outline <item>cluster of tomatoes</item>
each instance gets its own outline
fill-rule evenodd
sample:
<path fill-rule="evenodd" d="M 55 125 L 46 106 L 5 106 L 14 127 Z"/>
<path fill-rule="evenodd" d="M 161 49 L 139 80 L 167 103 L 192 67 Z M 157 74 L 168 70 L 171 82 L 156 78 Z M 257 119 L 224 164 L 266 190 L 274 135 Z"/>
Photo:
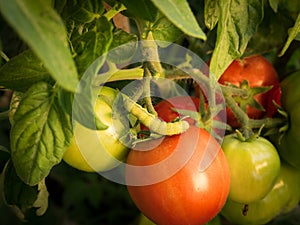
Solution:
<path fill-rule="evenodd" d="M 265 110 L 257 113 L 248 106 L 247 113 L 250 118 L 259 119 L 263 117 L 275 117 L 277 112 L 278 105 L 282 104 L 282 108 L 288 117 L 283 127 L 277 127 L 277 132 L 265 138 L 258 135 L 254 135 L 246 140 L 235 134 L 230 134 L 225 137 L 222 146 L 228 161 L 231 173 L 231 187 L 227 201 L 220 214 L 234 224 L 265 224 L 273 220 L 276 216 L 288 213 L 298 205 L 300 198 L 300 173 L 299 168 L 300 158 L 297 156 L 299 151 L 296 140 L 299 135 L 294 129 L 299 126 L 294 113 L 299 107 L 299 96 L 295 95 L 300 84 L 300 73 L 298 72 L 290 75 L 280 83 L 276 73 L 271 64 L 261 56 L 252 56 L 244 60 L 244 64 L 238 74 L 231 70 L 231 74 L 236 74 L 236 79 L 239 75 L 250 74 L 247 78 L 250 86 L 261 86 L 272 85 L 273 88 L 269 91 L 256 96 L 257 101 L 262 105 Z M 225 75 L 222 81 L 234 82 L 231 77 Z M 251 73 L 247 73 L 247 67 L 250 67 Z M 231 117 L 230 112 L 227 116 Z M 233 63 L 242 63 L 236 61 Z M 227 71 L 233 68 L 229 67 Z M 229 118 L 229 122 L 233 121 Z"/>
<path fill-rule="evenodd" d="M 146 217 L 142 218 L 140 224 L 147 224 L 145 218 L 149 218 L 155 224 L 182 225 L 186 224 L 193 225 L 206 224 L 214 218 L 221 216 L 226 221 L 233 224 L 265 224 L 279 215 L 290 212 L 300 202 L 300 154 L 298 149 L 300 145 L 300 137 L 298 133 L 300 125 L 300 93 L 297 89 L 300 85 L 300 72 L 291 74 L 280 83 L 276 72 L 270 63 L 260 55 L 256 55 L 240 60 L 234 61 L 220 78 L 220 84 L 233 86 L 237 88 L 247 88 L 252 95 L 246 99 L 248 103 L 243 105 L 243 99 L 239 96 L 233 96 L 238 104 L 245 112 L 249 118 L 257 120 L 276 117 L 279 105 L 286 111 L 287 119 L 287 124 L 269 138 L 255 132 L 246 138 L 240 130 L 243 126 L 229 107 L 227 109 L 227 123 L 236 130 L 227 132 L 221 144 L 206 130 L 197 126 L 197 121 L 187 118 L 182 118 L 189 123 L 190 127 L 187 131 L 181 134 L 150 139 L 139 142 L 130 149 L 119 141 L 117 129 L 109 129 L 100 131 L 91 131 L 79 125 L 75 127 L 74 141 L 65 154 L 64 160 L 75 168 L 86 171 L 105 171 L 117 166 L 117 162 L 106 155 L 114 156 L 119 161 L 127 162 L 128 167 L 148 167 L 143 173 L 125 173 L 126 180 L 145 179 L 145 185 L 130 183 L 127 190 L 135 204 Z M 180 96 L 160 101 L 154 108 L 159 118 L 167 123 L 181 118 L 180 110 L 197 111 L 201 106 L 200 97 Z M 112 106 L 103 100 L 107 96 L 116 96 L 117 92 L 110 88 L 105 88 L 99 94 L 99 99 L 96 103 L 98 116 L 106 122 L 109 127 L 113 126 L 112 121 Z M 204 171 L 200 169 L 201 160 L 208 151 L 214 153 L 212 161 Z M 87 138 L 97 132 L 100 145 Z M 258 92 L 262 86 L 271 86 L 268 90 Z M 139 151 L 146 148 L 148 151 Z M 157 178 L 157 183 L 152 181 Z M 79 144 L 85 148 L 78 147 Z"/>

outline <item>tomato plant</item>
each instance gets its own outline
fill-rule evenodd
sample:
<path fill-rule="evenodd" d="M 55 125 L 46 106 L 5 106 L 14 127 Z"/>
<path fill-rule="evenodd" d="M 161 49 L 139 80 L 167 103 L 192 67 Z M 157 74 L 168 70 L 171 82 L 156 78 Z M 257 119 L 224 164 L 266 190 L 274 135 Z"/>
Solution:
<path fill-rule="evenodd" d="M 237 97 L 236 101 L 244 111 L 246 111 L 249 117 L 255 119 L 259 119 L 265 116 L 272 117 L 277 111 L 273 101 L 280 105 L 280 94 L 281 94 L 279 82 L 279 78 L 275 69 L 271 63 L 261 55 L 254 55 L 240 59 L 234 60 L 221 76 L 219 82 L 222 84 L 234 85 L 245 89 L 250 88 L 249 95 L 242 97 Z M 237 119 L 231 110 L 227 107 L 227 120 L 228 124 L 235 128 L 240 126 Z M 260 88 L 265 86 L 271 86 L 271 89 L 265 92 L 266 91 Z M 248 83 L 244 83 L 245 80 Z"/>
<path fill-rule="evenodd" d="M 67 163 L 77 169 L 89 172 L 102 171 L 109 170 L 119 165 L 121 161 L 124 161 L 128 151 L 127 147 L 119 141 L 118 135 L 122 133 L 121 128 L 117 128 L 113 122 L 112 115 L 112 105 L 118 93 L 116 90 L 108 87 L 102 87 L 98 95 L 95 105 L 95 111 L 98 116 L 109 127 L 103 130 L 94 130 L 85 127 L 79 123 L 75 124 L 74 135 L 70 145 L 64 154 L 63 159 Z M 107 102 L 106 99 L 111 99 L 113 102 Z"/>
<path fill-rule="evenodd" d="M 268 140 L 262 137 L 251 137 L 246 140 L 242 140 L 237 134 L 231 134 L 226 136 L 225 136 L 222 144 L 222 148 L 228 161 L 231 177 L 231 184 L 228 198 L 233 201 L 246 204 L 258 201 L 264 197 L 272 188 L 278 176 L 280 168 L 280 159 L 276 149 Z"/>
<path fill-rule="evenodd" d="M 222 151 L 220 146 L 212 136 L 204 130 L 193 126 L 192 125 L 188 131 L 180 135 L 176 135 L 164 138 L 159 145 L 147 151 L 131 150 L 128 156 L 127 161 L 128 165 L 141 166 L 145 166 L 154 165 L 162 161 L 161 166 L 153 169 L 149 169 L 147 173 L 133 175 L 129 171 L 126 179 L 140 178 L 132 176 L 143 176 L 147 179 L 155 178 L 161 176 L 162 171 L 168 171 L 175 166 L 180 164 L 185 157 L 189 154 L 188 151 L 193 151 L 191 156 L 181 169 L 167 179 L 153 184 L 138 186 L 128 186 L 128 190 L 132 199 L 143 214 L 158 224 L 203 224 L 214 218 L 224 205 L 228 194 L 230 181 L 229 176 L 229 170 L 226 159 Z M 216 157 L 209 167 L 203 172 L 199 171 L 200 162 L 205 151 L 212 151 L 218 148 L 218 153 Z M 156 143 L 157 139 L 152 141 L 143 142 L 136 146 L 139 149 L 148 148 Z M 169 162 L 164 162 L 169 156 L 176 152 L 177 156 Z"/>
<path fill-rule="evenodd" d="M 231 222 L 235 224 L 245 224 L 249 225 L 251 224 L 256 225 L 261 224 L 265 224 L 269 222 L 273 219 L 280 214 L 286 214 L 296 207 L 299 201 L 300 196 L 299 185 L 300 180 L 299 178 L 300 174 L 298 170 L 285 163 L 283 163 L 280 170 L 280 174 L 275 183 L 272 189 L 264 198 L 260 200 L 247 205 L 235 202 L 228 200 L 223 209 L 221 214 Z"/>
<path fill-rule="evenodd" d="M 186 132 L 190 126 L 195 125 L 191 118 L 183 119 L 187 105 L 180 102 L 177 113 L 169 110 L 163 112 L 161 118 L 175 115 L 180 117 L 171 122 L 161 121 L 156 115 L 153 97 L 170 96 L 178 91 L 174 85 L 165 85 L 164 79 L 181 85 L 188 95 L 193 95 L 194 80 L 203 81 L 209 88 L 208 93 L 215 93 L 217 82 L 231 64 L 254 55 L 262 55 L 273 65 L 281 79 L 292 71 L 299 70 L 299 2 L 282 0 L 250 0 L 222 1 L 170 0 L 166 1 L 152 0 L 67 0 L 63 1 L 21 0 L 0 0 L 0 151 L 1 195 L 4 199 L 0 203 L 1 225 L 18 224 L 8 215 L 9 205 L 17 211 L 17 216 L 31 224 L 62 224 L 66 221 L 76 224 L 133 224 L 140 213 L 131 200 L 126 188 L 105 181 L 96 173 L 87 173 L 71 168 L 66 161 L 78 168 L 84 164 L 74 145 L 75 141 L 86 140 L 86 154 L 97 145 L 91 140 L 90 131 L 78 134 L 78 130 L 96 129 L 92 133 L 101 133 L 99 142 L 108 131 L 107 115 L 102 115 L 112 110 L 115 123 L 126 126 L 126 130 L 116 128 L 116 137 L 122 136 L 130 148 L 148 139 L 139 139 L 138 127 L 145 126 L 151 130 L 150 140 L 163 136 L 175 136 Z M 280 132 L 286 130 L 286 134 L 278 146 L 283 158 L 297 166 L 293 143 L 297 143 L 297 101 L 288 113 L 290 122 L 288 129 L 282 129 L 281 114 L 269 119 L 274 113 L 272 104 L 260 102 L 266 112 L 256 112 L 264 117 L 248 117 L 244 106 L 239 100 L 246 95 L 251 96 L 252 90 L 221 86 L 228 107 L 234 112 L 242 126 L 242 132 L 263 127 L 263 134 Z M 138 84 L 119 98 L 120 106 L 112 108 L 102 101 L 95 113 L 93 89 L 104 85 L 121 91 L 131 83 Z M 101 171 L 112 167 L 109 158 L 92 163 L 94 169 Z M 203 71 L 201 67 L 210 58 L 210 71 Z M 264 77 L 254 70 L 251 80 L 259 80 Z M 220 106 L 211 104 L 209 113 L 219 112 Z M 200 113 L 204 122 L 203 127 L 209 126 L 212 122 Z M 106 139 L 105 143 L 115 144 L 115 139 Z M 208 129 L 215 138 L 218 130 Z M 174 45 L 181 46 L 183 51 L 177 51 Z M 81 169 L 91 171 L 90 167 L 86 165 Z M 279 92 L 274 91 L 275 101 Z M 114 175 L 119 176 L 118 166 Z M 121 201 L 119 208 L 114 204 Z M 81 161 L 74 164 L 74 158 Z M 161 53 L 171 50 L 168 55 Z M 121 178 L 117 183 L 124 184 Z M 98 163 L 104 166 L 96 168 Z M 111 170 L 101 174 L 110 174 Z M 189 112 L 193 116 L 197 117 L 195 113 Z M 210 119 L 218 120 L 218 116 Z"/>

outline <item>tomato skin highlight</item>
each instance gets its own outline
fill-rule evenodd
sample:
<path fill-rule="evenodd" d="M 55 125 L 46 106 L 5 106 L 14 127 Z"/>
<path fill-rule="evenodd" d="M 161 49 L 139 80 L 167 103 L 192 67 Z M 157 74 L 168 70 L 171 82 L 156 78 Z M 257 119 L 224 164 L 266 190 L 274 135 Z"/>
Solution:
<path fill-rule="evenodd" d="M 260 200 L 271 190 L 279 174 L 280 168 L 280 159 L 276 149 L 268 140 L 262 137 L 256 137 L 248 141 L 241 141 L 235 133 L 225 136 L 222 144 L 222 148 L 228 161 L 231 177 L 231 185 L 228 198 L 233 201 L 246 204 Z"/>
<path fill-rule="evenodd" d="M 273 103 L 273 100 L 280 105 L 280 97 L 281 93 L 279 79 L 276 71 L 271 63 L 261 55 L 254 55 L 238 60 L 234 60 L 225 71 L 219 79 L 219 83 L 223 84 L 230 83 L 239 87 L 244 80 L 248 81 L 250 87 L 274 86 L 270 90 L 265 93 L 258 94 L 254 96 L 255 100 L 259 103 L 264 107 L 265 111 L 262 111 L 251 106 L 247 106 L 247 113 L 250 118 L 255 119 L 260 119 L 266 116 L 271 117 L 278 111 Z M 227 123 L 234 128 L 240 127 L 240 125 L 232 111 L 227 107 Z"/>
<path fill-rule="evenodd" d="M 192 137 L 196 135 L 198 139 L 193 153 L 191 157 L 182 168 L 169 178 L 160 182 L 148 185 L 140 186 L 127 185 L 129 194 L 137 206 L 143 214 L 159 225 L 195 225 L 204 224 L 211 220 L 222 208 L 226 201 L 230 185 L 230 173 L 226 158 L 218 142 L 206 131 L 195 126 L 191 126 L 188 131 L 180 135 L 166 137 L 159 145 L 148 151 L 131 150 L 127 159 L 127 164 L 131 165 L 140 166 L 152 165 L 161 161 L 169 157 L 175 151 L 178 155 L 177 160 L 184 158 L 187 150 L 184 144 L 190 142 Z M 199 167 L 202 157 L 206 150 L 212 151 L 218 148 L 218 154 L 209 167 L 203 172 L 199 172 Z M 168 171 L 174 162 L 170 163 L 163 163 L 159 170 L 154 169 L 147 174 L 141 174 L 145 177 L 153 177 L 160 176 L 164 171 Z M 140 144 L 150 146 L 156 140 L 152 140 Z M 126 173 L 126 179 L 129 179 L 130 173 Z M 180 146 L 180 142 L 185 143 Z"/>

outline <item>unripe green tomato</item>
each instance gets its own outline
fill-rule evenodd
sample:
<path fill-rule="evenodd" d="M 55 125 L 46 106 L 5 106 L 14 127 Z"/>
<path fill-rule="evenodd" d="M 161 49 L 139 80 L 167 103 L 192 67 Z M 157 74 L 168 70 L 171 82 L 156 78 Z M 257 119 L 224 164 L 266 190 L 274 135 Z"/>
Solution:
<path fill-rule="evenodd" d="M 291 74 L 284 79 L 281 83 L 282 95 L 281 100 L 283 109 L 287 112 L 288 116 L 288 128 L 282 136 L 278 137 L 274 137 L 274 142 L 278 149 L 280 156 L 285 160 L 293 166 L 300 169 L 300 153 L 299 149 L 300 141 L 300 103 L 299 105 L 300 99 L 300 70 Z"/>
<path fill-rule="evenodd" d="M 141 213 L 139 217 L 138 224 L 139 225 L 157 225 L 149 219 L 143 214 Z"/>
<path fill-rule="evenodd" d="M 222 225 L 220 216 L 219 215 L 219 214 L 216 216 L 211 220 L 207 223 L 204 225 Z"/>
<path fill-rule="evenodd" d="M 112 100 L 115 99 L 117 95 L 117 91 L 108 87 L 102 87 L 95 104 L 95 111 L 99 119 L 109 127 L 104 130 L 94 130 L 87 128 L 79 123 L 75 123 L 74 136 L 70 145 L 63 156 L 63 160 L 68 164 L 77 169 L 88 172 L 99 172 L 109 170 L 119 165 L 121 161 L 124 161 L 129 149 L 118 140 L 118 129 L 115 128 L 112 119 L 112 106 L 104 98 Z"/>
<path fill-rule="evenodd" d="M 246 209 L 244 204 L 238 203 L 228 200 L 222 210 L 221 213 L 228 221 L 234 224 L 241 225 L 256 225 L 265 224 L 269 222 L 277 216 L 281 214 L 285 214 L 289 212 L 296 207 L 299 201 L 300 197 L 300 172 L 286 163 L 282 163 L 279 177 L 278 178 L 272 189 L 263 199 L 256 202 L 249 204 Z"/>
<path fill-rule="evenodd" d="M 272 188 L 279 174 L 280 168 L 280 158 L 274 146 L 266 139 L 262 137 L 253 137 L 246 141 L 241 141 L 236 134 L 231 134 L 226 136 L 225 136 L 222 144 L 222 148 L 229 164 L 231 181 L 230 184 L 230 190 L 228 198 L 232 201 L 248 204 L 262 199 Z"/>

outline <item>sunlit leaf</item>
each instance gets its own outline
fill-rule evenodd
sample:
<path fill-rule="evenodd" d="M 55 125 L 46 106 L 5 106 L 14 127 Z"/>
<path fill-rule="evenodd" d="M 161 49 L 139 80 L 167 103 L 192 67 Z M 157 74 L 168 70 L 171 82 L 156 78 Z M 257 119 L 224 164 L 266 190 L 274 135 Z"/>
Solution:
<path fill-rule="evenodd" d="M 60 85 L 66 89 L 74 92 L 78 84 L 77 71 L 70 52 L 67 39 L 67 35 L 64 24 L 60 17 L 47 1 L 39 0 L 0 0 L 0 10 L 3 16 L 16 31 L 25 42 L 29 45 L 44 64 L 50 74 L 58 83 Z"/>
<path fill-rule="evenodd" d="M 13 120 L 14 122 L 11 129 L 11 155 L 17 174 L 26 184 L 33 185 L 37 184 L 48 175 L 52 167 L 60 162 L 66 148 L 69 144 L 73 134 L 72 130 L 71 119 L 60 106 L 56 97 L 56 93 L 51 86 L 44 82 L 39 82 L 31 87 L 23 96 L 13 116 Z"/>

